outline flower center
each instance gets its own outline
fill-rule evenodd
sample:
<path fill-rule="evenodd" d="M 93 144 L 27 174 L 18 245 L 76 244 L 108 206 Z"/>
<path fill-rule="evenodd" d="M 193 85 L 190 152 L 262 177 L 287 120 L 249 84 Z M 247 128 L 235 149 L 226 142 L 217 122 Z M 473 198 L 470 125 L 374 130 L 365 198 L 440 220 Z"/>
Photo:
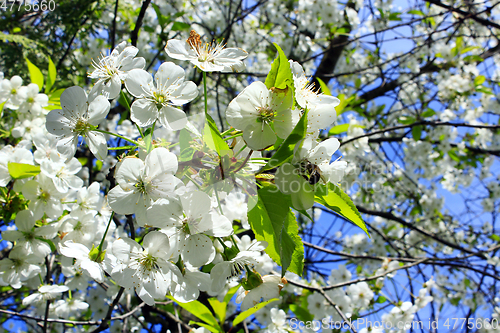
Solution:
<path fill-rule="evenodd" d="M 79 118 L 76 122 L 73 129 L 73 132 L 79 135 L 84 136 L 87 132 L 91 130 L 92 126 L 85 120 L 83 118 Z"/>
<path fill-rule="evenodd" d="M 264 123 L 270 123 L 273 121 L 275 114 L 273 110 L 269 107 L 259 107 L 257 110 L 259 114 L 259 116 L 257 119 L 257 121 Z"/>
<path fill-rule="evenodd" d="M 140 193 L 144 195 L 149 193 L 151 189 L 151 184 L 150 182 L 146 182 L 142 180 L 140 180 L 134 185 Z"/>
<path fill-rule="evenodd" d="M 30 97 L 27 99 L 28 103 L 32 104 L 34 102 L 34 98 Z"/>
<path fill-rule="evenodd" d="M 141 255 L 137 260 L 138 263 L 146 270 L 150 271 L 153 269 L 158 269 L 157 260 L 157 258 L 148 253 L 145 249 L 144 251 Z"/>
<path fill-rule="evenodd" d="M 43 201 L 45 203 L 47 203 L 50 198 L 50 193 L 47 192 L 42 190 L 39 196 L 39 199 Z"/>
<path fill-rule="evenodd" d="M 167 104 L 168 100 L 168 98 L 163 94 L 157 92 L 153 92 L 154 100 L 155 103 L 158 110 L 160 110 Z"/>

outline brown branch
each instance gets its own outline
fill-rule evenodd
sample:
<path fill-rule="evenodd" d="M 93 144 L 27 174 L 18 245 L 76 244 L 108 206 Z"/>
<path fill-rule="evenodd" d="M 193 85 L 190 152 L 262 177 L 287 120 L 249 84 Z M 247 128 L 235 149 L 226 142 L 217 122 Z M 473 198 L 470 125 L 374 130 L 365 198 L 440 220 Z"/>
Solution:
<path fill-rule="evenodd" d="M 469 18 L 483 25 L 493 27 L 499 29 L 500 29 L 500 25 L 494 22 L 478 17 L 475 13 L 467 12 L 464 11 L 455 7 L 444 4 L 437 0 L 424 0 L 426 1 L 433 4 L 443 8 L 448 9 L 448 10 L 456 13 L 462 16 L 466 19 Z"/>
<path fill-rule="evenodd" d="M 133 46 L 137 46 L 138 33 L 142 25 L 143 20 L 147 9 L 151 1 L 152 0 L 144 0 L 140 11 L 136 22 L 134 30 L 131 33 L 131 43 Z"/>

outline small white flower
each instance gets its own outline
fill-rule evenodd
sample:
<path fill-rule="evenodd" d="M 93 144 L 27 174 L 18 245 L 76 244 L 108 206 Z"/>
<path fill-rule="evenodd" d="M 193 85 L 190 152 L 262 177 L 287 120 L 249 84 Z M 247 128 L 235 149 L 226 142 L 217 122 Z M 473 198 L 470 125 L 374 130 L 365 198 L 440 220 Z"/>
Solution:
<path fill-rule="evenodd" d="M 141 299 L 149 305 L 153 307 L 155 298 L 164 298 L 166 294 L 172 286 L 172 283 L 176 284 L 181 275 L 179 270 L 170 260 L 172 252 L 169 245 L 169 241 L 167 236 L 160 232 L 154 231 L 147 234 L 144 238 L 142 248 L 138 243 L 131 239 L 127 238 L 121 238 L 115 241 L 112 245 L 112 251 L 117 260 L 117 264 L 113 269 L 111 273 L 112 278 L 120 285 L 126 288 L 134 288 Z"/>
<path fill-rule="evenodd" d="M 93 63 L 95 70 L 89 74 L 90 78 L 98 80 L 92 89 L 89 95 L 89 100 L 92 101 L 97 95 L 106 94 L 107 99 L 115 99 L 119 94 L 121 89 L 122 83 L 128 75 L 128 71 L 138 68 L 142 69 L 145 65 L 145 59 L 141 57 L 135 58 L 139 50 L 133 46 L 125 47 L 127 42 L 123 41 L 118 45 L 114 49 L 109 56 L 102 57 L 98 63 L 94 62 Z"/>
<path fill-rule="evenodd" d="M 261 81 L 256 81 L 246 88 L 234 99 L 229 103 L 226 113 L 227 122 L 236 129 L 243 131 L 243 138 L 250 148 L 254 150 L 261 150 L 276 143 L 277 136 L 284 139 L 290 134 L 294 127 L 295 123 L 291 108 L 293 101 L 291 92 L 276 92 L 269 90 Z"/>
<path fill-rule="evenodd" d="M 63 255 L 67 257 L 76 259 L 74 266 L 79 267 L 89 275 L 93 279 L 101 283 L 104 281 L 104 273 L 103 269 L 99 263 L 93 260 L 89 257 L 90 251 L 85 245 L 73 242 L 72 240 L 65 242 L 59 246 L 59 252 Z"/>
<path fill-rule="evenodd" d="M 133 96 L 137 98 L 131 106 L 131 119 L 140 126 L 144 127 L 152 124 L 158 119 L 163 126 L 175 130 L 179 130 L 185 127 L 187 123 L 187 118 L 185 112 L 174 106 L 182 105 L 191 101 L 198 96 L 198 90 L 196 84 L 190 81 L 184 81 L 185 77 L 185 72 L 181 67 L 167 61 L 160 66 L 155 76 L 156 86 L 153 82 L 152 76 L 147 72 L 141 69 L 136 69 L 131 71 L 125 81 L 126 88 Z"/>
<path fill-rule="evenodd" d="M 302 67 L 299 63 L 289 60 L 293 75 L 295 90 L 295 98 L 298 104 L 303 108 L 308 110 L 308 132 L 316 132 L 317 130 L 329 127 L 336 119 L 337 115 L 335 108 L 340 104 L 340 100 L 335 97 L 322 94 L 314 90 L 314 84 L 311 84 L 306 77 Z"/>
<path fill-rule="evenodd" d="M 237 294 L 236 303 L 241 303 L 241 311 L 244 311 L 256 305 L 261 302 L 261 298 L 265 301 L 275 298 L 279 298 L 279 294 L 283 286 L 282 280 L 279 276 L 271 275 L 262 276 L 262 283 L 257 287 L 249 291 L 241 287 L 238 289 Z"/>
<path fill-rule="evenodd" d="M 55 237 L 56 232 L 53 227 L 48 225 L 40 227 L 35 227 L 35 220 L 31 211 L 27 210 L 24 210 L 17 213 L 15 221 L 18 230 L 6 230 L 2 232 L 2 238 L 12 242 L 17 242 L 15 247 L 24 247 L 28 254 L 32 254 L 41 258 L 42 259 L 52 251 L 49 244 L 40 239 Z"/>
<path fill-rule="evenodd" d="M 168 200 L 163 198 L 158 201 L 147 211 L 149 223 L 153 226 L 165 228 L 164 232 L 168 234 L 172 243 L 173 243 L 182 259 L 197 267 L 210 263 L 215 257 L 215 249 L 211 240 L 208 235 L 216 237 L 225 237 L 230 235 L 233 231 L 231 222 L 227 218 L 212 210 L 211 205 L 211 199 L 206 193 L 198 191 L 194 191 L 181 195 L 179 200 Z"/>
<path fill-rule="evenodd" d="M 38 292 L 30 295 L 23 299 L 22 304 L 25 306 L 35 303 L 39 303 L 54 299 L 62 293 L 69 290 L 68 286 L 52 285 L 43 285 L 39 287 Z"/>
<path fill-rule="evenodd" d="M 107 155 L 107 144 L 104 134 L 94 131 L 97 127 L 106 117 L 110 109 L 110 103 L 105 97 L 99 96 L 89 103 L 85 91 L 77 86 L 66 89 L 61 95 L 60 100 L 62 109 L 50 111 L 47 117 L 46 127 L 49 133 L 53 134 L 59 137 L 58 146 L 64 146 L 71 149 L 73 156 L 76 151 L 79 136 L 83 136 L 87 142 L 91 151 L 98 159 L 103 160 Z M 67 149 L 63 147 L 63 151 Z"/>
<path fill-rule="evenodd" d="M 224 71 L 242 71 L 245 67 L 242 61 L 249 54 L 245 51 L 237 48 L 224 48 L 225 45 L 221 43 L 217 44 L 202 43 L 199 34 L 192 30 L 189 37 L 185 43 L 179 40 L 169 40 L 165 48 L 166 53 L 172 58 L 180 60 L 187 60 L 205 72 Z"/>
<path fill-rule="evenodd" d="M 149 224 L 146 215 L 146 211 L 156 199 L 172 195 L 175 189 L 181 182 L 174 175 L 178 168 L 177 157 L 165 148 L 154 148 L 148 155 L 144 161 L 138 158 L 125 158 L 118 168 L 115 177 L 118 185 L 108 192 L 108 202 L 111 208 L 116 212 L 120 214 L 136 214 L 137 223 L 142 226 Z"/>

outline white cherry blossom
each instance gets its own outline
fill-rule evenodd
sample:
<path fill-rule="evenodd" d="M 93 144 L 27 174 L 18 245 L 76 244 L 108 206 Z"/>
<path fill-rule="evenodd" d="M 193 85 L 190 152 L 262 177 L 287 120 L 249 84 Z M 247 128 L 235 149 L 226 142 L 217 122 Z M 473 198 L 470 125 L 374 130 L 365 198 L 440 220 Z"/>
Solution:
<path fill-rule="evenodd" d="M 62 93 L 60 98 L 62 109 L 50 111 L 47 117 L 46 127 L 49 133 L 56 135 L 59 139 L 58 146 L 63 146 L 62 151 L 70 150 L 73 156 L 76 151 L 79 135 L 84 137 L 91 151 L 98 159 L 103 160 L 107 155 L 107 145 L 105 135 L 96 131 L 97 127 L 106 117 L 110 109 L 110 103 L 105 97 L 101 96 L 96 97 L 93 101 L 89 102 L 86 94 L 84 90 L 78 86 L 74 86 L 67 89 Z"/>
<path fill-rule="evenodd" d="M 199 34 L 192 30 L 189 37 L 185 42 L 173 39 L 168 41 L 164 51 L 172 58 L 180 60 L 187 60 L 205 72 L 224 71 L 222 72 L 240 71 L 244 70 L 245 66 L 242 61 L 247 57 L 248 53 L 242 49 L 234 48 L 225 48 L 224 43 L 202 43 L 201 39 Z"/>
<path fill-rule="evenodd" d="M 165 62 L 159 67 L 155 77 L 155 84 L 151 75 L 147 72 L 141 69 L 131 70 L 125 81 L 126 88 L 133 96 L 137 98 L 131 106 L 131 119 L 140 126 L 144 127 L 153 124 L 157 119 L 164 126 L 170 129 L 179 130 L 185 127 L 187 123 L 187 118 L 185 112 L 176 107 L 188 103 L 198 96 L 198 90 L 196 84 L 190 81 L 185 81 L 185 74 L 182 68 L 170 62 Z"/>

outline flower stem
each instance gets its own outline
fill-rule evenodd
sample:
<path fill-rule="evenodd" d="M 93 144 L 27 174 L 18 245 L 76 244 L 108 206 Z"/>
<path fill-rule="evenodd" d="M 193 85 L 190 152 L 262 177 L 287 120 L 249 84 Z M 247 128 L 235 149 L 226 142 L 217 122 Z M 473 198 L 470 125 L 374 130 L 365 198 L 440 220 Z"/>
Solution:
<path fill-rule="evenodd" d="M 216 198 L 218 205 L 221 215 L 224 215 L 220 202 L 220 201 L 217 190 L 214 186 L 214 190 Z"/>
<path fill-rule="evenodd" d="M 239 132 L 241 133 L 238 133 L 232 136 L 225 138 L 224 139 L 224 140 L 228 140 L 233 139 L 235 138 L 243 135 L 243 132 Z"/>
<path fill-rule="evenodd" d="M 121 94 L 126 104 L 127 109 L 130 115 L 130 110 L 131 110 L 130 106 L 124 92 L 122 91 L 124 90 L 121 90 Z M 140 127 L 136 124 L 135 124 L 142 138 L 144 138 L 144 135 Z"/>
<path fill-rule="evenodd" d="M 204 71 L 203 70 L 203 75 L 204 93 L 204 100 L 205 110 L 205 114 L 208 115 L 208 109 L 207 92 L 206 72 Z"/>
<path fill-rule="evenodd" d="M 102 249 L 104 241 L 106 237 L 111 223 L 113 219 L 114 214 L 114 210 L 111 214 L 110 218 L 108 222 L 107 226 L 100 243 L 98 247 L 98 252 L 99 250 L 98 257 L 99 257 L 102 252 Z"/>
<path fill-rule="evenodd" d="M 134 140 L 130 139 L 115 133 L 110 132 L 103 130 L 95 129 L 94 131 L 110 135 L 115 136 L 124 140 L 132 143 L 136 145 L 138 145 L 138 142 Z"/>

